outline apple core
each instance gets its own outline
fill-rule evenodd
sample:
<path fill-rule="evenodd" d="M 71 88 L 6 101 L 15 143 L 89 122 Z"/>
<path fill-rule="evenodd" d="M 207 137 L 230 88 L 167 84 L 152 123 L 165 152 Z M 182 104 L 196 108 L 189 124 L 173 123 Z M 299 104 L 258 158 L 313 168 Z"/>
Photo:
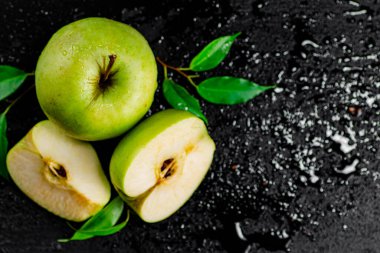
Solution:
<path fill-rule="evenodd" d="M 164 180 L 171 176 L 175 171 L 176 169 L 176 161 L 172 158 L 165 160 L 162 165 L 161 170 L 160 168 L 159 180 Z"/>
<path fill-rule="evenodd" d="M 57 163 L 48 161 L 50 162 L 47 162 L 47 166 L 50 171 L 54 176 L 62 178 L 67 178 L 67 174 L 66 171 L 63 166 Z"/>
<path fill-rule="evenodd" d="M 58 163 L 53 161 L 49 159 L 43 159 L 44 166 L 43 169 L 44 173 L 43 173 L 47 181 L 53 185 L 63 188 L 67 185 L 67 173 L 64 167 Z"/>

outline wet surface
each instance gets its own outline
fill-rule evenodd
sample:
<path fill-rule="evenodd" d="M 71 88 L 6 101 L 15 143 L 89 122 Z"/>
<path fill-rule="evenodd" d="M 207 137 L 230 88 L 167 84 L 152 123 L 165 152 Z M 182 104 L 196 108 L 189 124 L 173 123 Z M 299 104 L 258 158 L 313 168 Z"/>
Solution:
<path fill-rule="evenodd" d="M 209 130 L 217 145 L 217 150 L 212 168 L 203 183 L 186 205 L 171 218 L 156 224 L 146 224 L 133 215 L 129 224 L 123 231 L 115 235 L 88 241 L 59 244 L 56 239 L 68 236 L 72 233 L 64 221 L 50 214 L 25 197 L 14 185 L 0 180 L 0 252 L 287 252 L 378 252 L 380 247 L 380 167 L 380 114 L 379 110 L 380 70 L 379 56 L 380 26 L 380 6 L 377 1 L 240 1 L 205 1 L 201 4 L 194 1 L 165 1 L 154 3 L 146 1 L 129 1 L 123 4 L 112 1 L 59 1 L 53 5 L 39 1 L 15 1 L 3 3 L 0 13 L 0 63 L 13 65 L 32 72 L 40 52 L 52 34 L 61 26 L 77 19 L 90 16 L 105 16 L 133 25 L 145 35 L 156 55 L 173 65 L 186 66 L 194 55 L 209 41 L 216 37 L 241 31 L 239 38 L 221 67 L 203 76 L 228 75 L 245 77 L 262 84 L 278 83 L 278 87 L 243 105 L 231 106 L 218 106 L 202 102 L 205 113 L 209 120 Z M 8 114 L 10 146 L 14 144 L 37 122 L 45 118 L 32 92 Z M 94 144 L 106 168 L 118 139 Z M 149 114 L 169 107 L 159 89 Z M 185 85 L 185 80 L 175 75 L 174 79 Z"/>

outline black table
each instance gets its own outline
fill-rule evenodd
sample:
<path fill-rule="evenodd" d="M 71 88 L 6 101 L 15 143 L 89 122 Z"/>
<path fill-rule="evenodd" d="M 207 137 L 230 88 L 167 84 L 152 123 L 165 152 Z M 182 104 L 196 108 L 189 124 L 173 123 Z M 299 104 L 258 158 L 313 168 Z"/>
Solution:
<path fill-rule="evenodd" d="M 244 77 L 261 84 L 277 83 L 278 87 L 245 104 L 234 106 L 220 106 L 201 102 L 209 122 L 209 131 L 216 143 L 217 150 L 212 168 L 201 186 L 183 208 L 170 218 L 160 223 L 146 225 L 134 214 L 125 229 L 116 235 L 79 242 L 64 244 L 57 243 L 55 239 L 70 236 L 72 232 L 63 220 L 49 213 L 32 202 L 13 184 L 0 179 L 0 252 L 235 252 L 378 252 L 380 247 L 380 150 L 379 75 L 380 4 L 375 1 L 294 1 L 290 0 L 256 1 L 231 0 L 227 1 L 117 1 L 63 0 L 59 1 L 16 0 L 3 2 L 0 11 L 0 63 L 16 66 L 27 71 L 33 71 L 39 55 L 51 35 L 62 26 L 78 19 L 91 16 L 103 16 L 131 24 L 145 35 L 156 55 L 173 65 L 187 65 L 190 60 L 206 43 L 219 36 L 242 32 L 222 66 L 203 76 L 228 75 Z M 32 91 L 8 115 L 8 134 L 11 147 L 36 123 L 45 118 Z M 94 144 L 102 160 L 106 173 L 110 156 L 119 138 Z M 148 115 L 169 107 L 159 88 L 153 105 Z M 176 81 L 186 84 L 185 80 L 175 76 Z M 33 84 L 31 78 L 22 89 Z M 2 110 L 9 103 L 1 102 Z M 162 71 L 158 79 L 161 85 Z"/>

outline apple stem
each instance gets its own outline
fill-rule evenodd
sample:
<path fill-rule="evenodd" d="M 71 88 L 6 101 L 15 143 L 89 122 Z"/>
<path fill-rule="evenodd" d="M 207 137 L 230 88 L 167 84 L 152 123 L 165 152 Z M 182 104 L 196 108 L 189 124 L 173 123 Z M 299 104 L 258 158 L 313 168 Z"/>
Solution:
<path fill-rule="evenodd" d="M 192 78 L 196 78 L 200 76 L 196 75 L 189 75 L 184 72 L 184 71 L 189 70 L 191 69 L 187 68 L 176 67 L 169 65 L 164 62 L 158 57 L 156 57 L 157 61 L 164 67 L 164 73 L 166 69 L 166 68 L 171 69 L 177 72 L 181 75 L 185 77 L 193 87 L 197 88 L 197 86 L 193 80 L 192 79 Z M 167 74 L 166 72 L 165 78 L 167 78 Z"/>
<path fill-rule="evenodd" d="M 111 70 L 114 64 L 117 57 L 115 54 L 112 54 L 108 56 L 109 58 L 109 62 L 104 72 L 101 77 L 100 82 L 102 84 L 106 83 L 108 79 L 111 72 Z"/>

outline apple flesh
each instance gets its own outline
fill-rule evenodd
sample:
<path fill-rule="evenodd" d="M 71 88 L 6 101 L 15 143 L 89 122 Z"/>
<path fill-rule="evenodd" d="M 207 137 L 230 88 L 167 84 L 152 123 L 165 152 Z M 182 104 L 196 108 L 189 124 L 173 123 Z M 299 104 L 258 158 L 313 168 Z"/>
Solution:
<path fill-rule="evenodd" d="M 136 30 L 130 26 L 119 22 L 103 18 L 86 18 L 64 26 L 54 34 L 42 52 L 38 60 L 35 75 L 38 101 L 47 117 L 66 131 L 69 135 L 78 139 L 91 141 L 105 139 L 117 136 L 125 132 L 141 119 L 151 106 L 157 85 L 157 67 L 153 53 L 144 37 Z"/>
<path fill-rule="evenodd" d="M 94 149 L 90 144 L 66 136 L 64 132 L 50 121 L 42 121 L 34 126 L 23 139 L 10 150 L 7 156 L 7 166 L 11 177 L 17 186 L 29 197 L 38 204 L 53 213 L 65 219 L 76 221 L 83 221 L 98 212 L 110 199 L 110 185 L 102 170 L 100 162 Z"/>
<path fill-rule="evenodd" d="M 111 181 L 118 192 L 128 205 L 132 207 L 139 216 L 146 222 L 158 222 L 170 216 L 188 200 L 204 178 L 212 162 L 215 146 L 214 142 L 210 137 L 202 120 L 188 112 L 176 110 L 167 110 L 158 113 L 144 121 L 124 137 L 117 147 L 112 156 L 110 166 Z"/>

